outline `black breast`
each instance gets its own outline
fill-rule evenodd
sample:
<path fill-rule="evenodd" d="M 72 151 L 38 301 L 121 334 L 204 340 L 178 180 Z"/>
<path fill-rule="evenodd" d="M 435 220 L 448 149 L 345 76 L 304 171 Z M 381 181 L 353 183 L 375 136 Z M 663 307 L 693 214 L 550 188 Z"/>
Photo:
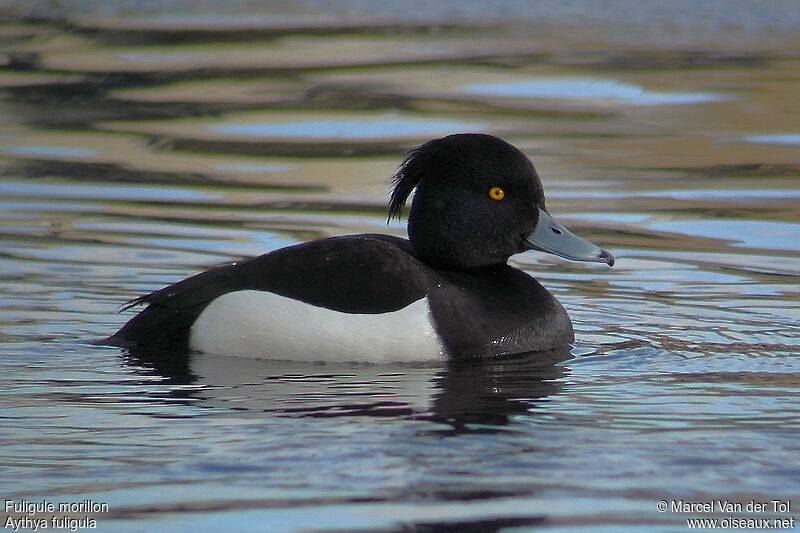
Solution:
<path fill-rule="evenodd" d="M 532 277 L 507 265 L 503 265 L 468 273 L 439 271 L 440 278 L 429 290 L 429 305 L 438 331 L 450 356 L 455 358 L 470 357 L 489 357 L 523 352 L 548 350 L 567 345 L 574 340 L 572 325 L 566 312 L 559 302 Z"/>

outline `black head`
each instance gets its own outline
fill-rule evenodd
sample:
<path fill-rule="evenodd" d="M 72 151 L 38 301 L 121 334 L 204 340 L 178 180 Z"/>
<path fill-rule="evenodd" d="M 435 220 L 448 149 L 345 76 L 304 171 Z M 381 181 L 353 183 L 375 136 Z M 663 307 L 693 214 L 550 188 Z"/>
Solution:
<path fill-rule="evenodd" d="M 429 265 L 448 270 L 467 270 L 502 264 L 512 255 L 532 248 L 525 240 L 537 225 L 540 209 L 545 210 L 545 198 L 540 180 L 530 160 L 517 148 L 498 138 L 482 134 L 457 134 L 428 142 L 411 151 L 394 177 L 394 186 L 390 201 L 390 218 L 398 215 L 411 192 L 416 188 L 408 220 L 408 232 L 415 254 Z"/>
<path fill-rule="evenodd" d="M 416 188 L 408 223 L 408 233 L 415 254 L 431 266 L 449 270 L 468 270 L 504 264 L 511 255 L 528 250 L 539 250 L 572 260 L 599 262 L 613 266 L 615 260 L 612 254 L 573 234 L 557 222 L 547 211 L 541 182 L 530 160 L 515 147 L 495 137 L 481 134 L 458 134 L 431 141 L 411 151 L 396 174 L 390 201 L 390 218 L 398 215 L 411 192 Z"/>

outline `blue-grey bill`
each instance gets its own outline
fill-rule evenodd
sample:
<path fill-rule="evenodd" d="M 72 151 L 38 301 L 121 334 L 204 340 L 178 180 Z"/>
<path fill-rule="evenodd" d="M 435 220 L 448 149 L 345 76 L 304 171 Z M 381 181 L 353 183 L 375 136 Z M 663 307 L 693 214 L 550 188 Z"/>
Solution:
<path fill-rule="evenodd" d="M 553 254 L 566 259 L 577 261 L 587 261 L 605 263 L 612 267 L 615 261 L 614 256 L 609 252 L 573 234 L 556 221 L 550 214 L 539 208 L 539 219 L 535 230 L 525 240 L 531 248 Z"/>

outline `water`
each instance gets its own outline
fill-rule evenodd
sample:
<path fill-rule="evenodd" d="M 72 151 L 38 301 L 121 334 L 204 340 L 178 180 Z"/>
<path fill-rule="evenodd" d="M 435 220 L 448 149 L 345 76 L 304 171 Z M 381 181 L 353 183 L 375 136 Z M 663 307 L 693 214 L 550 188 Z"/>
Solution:
<path fill-rule="evenodd" d="M 463 87 L 468 92 L 482 94 L 531 98 L 551 98 L 580 100 L 589 99 L 619 100 L 627 104 L 650 105 L 679 104 L 692 104 L 724 100 L 723 96 L 704 93 L 676 93 L 648 91 L 639 86 L 610 80 L 576 78 L 534 79 L 512 83 L 480 84 Z"/>
<path fill-rule="evenodd" d="M 106 531 L 682 531 L 688 517 L 731 516 L 656 510 L 658 500 L 757 502 L 791 499 L 791 511 L 733 513 L 740 517 L 790 518 L 800 504 L 800 359 L 800 160 L 798 156 L 800 55 L 790 3 L 737 3 L 717 18 L 691 3 L 673 12 L 617 1 L 605 12 L 576 17 L 577 4 L 566 2 L 547 14 L 503 2 L 511 22 L 471 5 L 457 22 L 431 22 L 415 13 L 351 3 L 357 15 L 343 22 L 340 4 L 296 3 L 295 10 L 241 15 L 255 6 L 236 1 L 224 18 L 212 1 L 190 14 L 142 3 L 137 17 L 101 4 L 64 2 L 67 20 L 9 19 L 0 26 L 0 378 L 0 494 L 17 502 L 103 502 L 109 510 L 90 515 Z M 406 150 L 432 137 L 458 131 L 482 131 L 502 136 L 530 154 L 542 176 L 550 209 L 568 228 L 615 253 L 614 269 L 529 253 L 512 258 L 558 296 L 574 320 L 577 340 L 572 350 L 463 365 L 427 366 L 277 363 L 198 356 L 168 366 L 88 343 L 114 331 L 132 315 L 115 313 L 124 301 L 211 266 L 311 239 L 365 231 L 404 235 L 403 223 L 385 224 L 388 181 Z M 51 5 L 19 5 L 14 13 L 50 13 Z M 432 17 L 449 16 L 442 4 Z"/>

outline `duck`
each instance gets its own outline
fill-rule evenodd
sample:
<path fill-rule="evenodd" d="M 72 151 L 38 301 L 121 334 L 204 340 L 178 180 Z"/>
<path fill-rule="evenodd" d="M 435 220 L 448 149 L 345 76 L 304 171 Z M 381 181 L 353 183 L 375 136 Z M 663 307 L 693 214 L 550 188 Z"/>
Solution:
<path fill-rule="evenodd" d="M 615 264 L 614 255 L 566 230 L 547 210 L 542 183 L 530 159 L 520 150 L 498 137 L 476 133 L 459 133 L 429 141 L 409 151 L 392 179 L 387 221 L 399 217 L 413 191 L 407 222 L 407 239 L 378 233 L 338 236 L 302 243 L 208 270 L 127 302 L 122 309 L 146 306 L 113 335 L 100 342 L 132 351 L 195 353 L 277 360 L 391 362 L 491 358 L 559 349 L 574 343 L 573 325 L 563 305 L 531 275 L 508 264 L 510 256 L 534 250 L 571 260 Z"/>

